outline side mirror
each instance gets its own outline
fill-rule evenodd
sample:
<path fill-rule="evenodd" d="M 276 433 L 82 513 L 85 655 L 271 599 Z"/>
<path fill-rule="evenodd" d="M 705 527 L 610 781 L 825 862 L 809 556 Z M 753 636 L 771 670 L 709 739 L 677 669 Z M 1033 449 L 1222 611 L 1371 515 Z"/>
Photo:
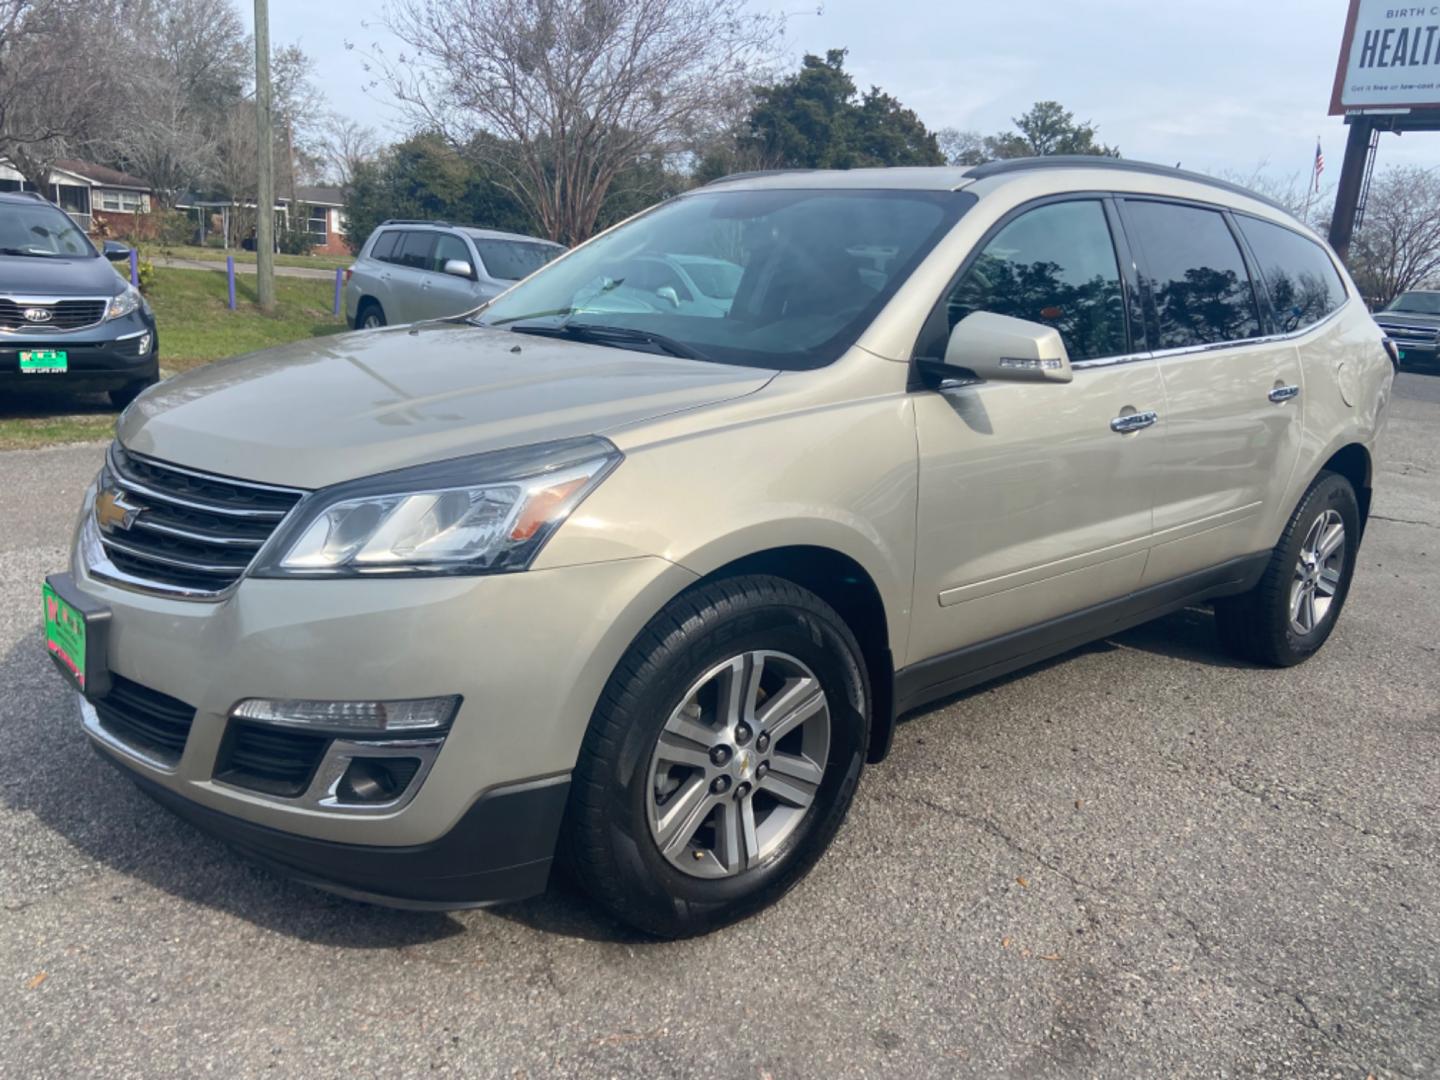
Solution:
<path fill-rule="evenodd" d="M 131 249 L 128 245 L 112 240 L 105 240 L 102 249 L 102 254 L 108 261 L 117 262 L 126 260 L 130 257 Z"/>
<path fill-rule="evenodd" d="M 657 297 L 668 302 L 673 307 L 677 308 L 681 305 L 677 291 L 672 286 L 662 286 L 656 290 Z"/>
<path fill-rule="evenodd" d="M 987 312 L 974 312 L 960 321 L 953 329 L 949 338 L 943 364 L 946 369 L 961 369 L 983 380 L 1069 383 L 1073 377 L 1067 351 L 1057 330 L 1042 324 Z"/>
<path fill-rule="evenodd" d="M 475 276 L 470 262 L 462 259 L 450 259 L 443 265 L 443 273 L 467 279 L 471 279 Z"/>

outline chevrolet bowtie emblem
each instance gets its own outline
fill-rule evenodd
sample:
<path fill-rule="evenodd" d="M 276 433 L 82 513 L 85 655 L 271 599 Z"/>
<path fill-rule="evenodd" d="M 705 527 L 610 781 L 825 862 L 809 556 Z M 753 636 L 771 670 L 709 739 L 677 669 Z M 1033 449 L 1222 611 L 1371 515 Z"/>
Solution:
<path fill-rule="evenodd" d="M 94 509 L 96 523 L 105 532 L 113 532 L 118 529 L 127 530 L 132 526 L 136 517 L 144 508 L 128 501 L 124 492 L 106 489 L 97 496 Z"/>

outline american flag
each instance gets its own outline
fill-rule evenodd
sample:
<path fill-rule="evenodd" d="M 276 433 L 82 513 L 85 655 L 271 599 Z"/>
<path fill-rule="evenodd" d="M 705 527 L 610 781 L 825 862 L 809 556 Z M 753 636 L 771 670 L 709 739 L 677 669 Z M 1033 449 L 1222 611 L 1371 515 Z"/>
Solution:
<path fill-rule="evenodd" d="M 1325 161 L 1319 138 L 1317 138 L 1317 144 L 1315 154 L 1313 173 L 1313 190 L 1318 192 L 1320 188 L 1320 179 L 1325 167 Z"/>

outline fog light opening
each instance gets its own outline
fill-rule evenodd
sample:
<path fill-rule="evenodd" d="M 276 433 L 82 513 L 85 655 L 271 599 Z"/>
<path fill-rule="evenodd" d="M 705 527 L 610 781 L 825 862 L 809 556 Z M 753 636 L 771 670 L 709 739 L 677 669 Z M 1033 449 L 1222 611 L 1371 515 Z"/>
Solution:
<path fill-rule="evenodd" d="M 152 336 L 148 331 L 139 337 L 136 348 L 137 355 L 143 357 L 149 354 L 152 344 Z"/>
<path fill-rule="evenodd" d="M 339 801 L 350 804 L 377 804 L 395 801 L 405 792 L 422 764 L 418 758 L 405 757 L 383 758 L 361 757 L 352 760 L 336 789 L 336 795 Z"/>

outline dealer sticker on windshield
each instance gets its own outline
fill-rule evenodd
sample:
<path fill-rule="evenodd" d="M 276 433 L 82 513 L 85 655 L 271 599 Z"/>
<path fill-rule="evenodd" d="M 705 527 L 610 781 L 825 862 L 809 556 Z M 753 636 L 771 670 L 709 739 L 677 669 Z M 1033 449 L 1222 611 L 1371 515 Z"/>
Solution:
<path fill-rule="evenodd" d="M 21 350 L 19 354 L 19 365 L 21 374 L 62 374 L 68 371 L 68 359 L 67 352 L 54 350 Z"/>

